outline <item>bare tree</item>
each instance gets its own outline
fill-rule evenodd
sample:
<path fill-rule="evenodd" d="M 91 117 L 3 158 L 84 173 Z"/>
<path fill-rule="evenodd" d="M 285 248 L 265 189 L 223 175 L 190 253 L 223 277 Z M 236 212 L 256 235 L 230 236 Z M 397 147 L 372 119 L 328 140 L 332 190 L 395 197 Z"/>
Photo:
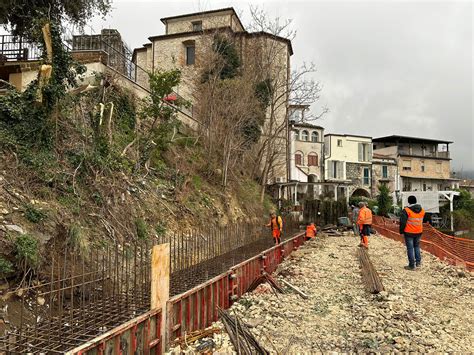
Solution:
<path fill-rule="evenodd" d="M 263 114 L 263 110 L 255 94 L 255 82 L 246 69 L 242 68 L 236 45 L 231 37 L 223 33 L 215 32 L 213 42 L 201 63 L 199 72 L 196 98 L 197 116 L 201 124 L 201 132 L 209 159 L 209 165 L 214 164 L 219 172 L 222 186 L 227 187 L 229 178 L 229 173 L 237 164 L 244 162 L 244 157 L 256 140 L 253 133 L 258 127 L 258 120 Z"/>
<path fill-rule="evenodd" d="M 229 172 L 237 161 L 248 163 L 247 168 L 261 183 L 261 200 L 263 201 L 266 186 L 273 176 L 287 176 L 288 138 L 288 106 L 290 102 L 296 104 L 310 104 L 318 100 L 321 89 L 319 82 L 307 79 L 308 74 L 315 72 L 314 64 L 305 65 L 292 72 L 289 66 L 291 43 L 296 34 L 291 28 L 291 21 L 271 20 L 264 11 L 254 7 L 251 10 L 252 20 L 250 25 L 251 33 L 229 33 L 224 31 L 211 34 L 204 34 L 207 52 L 200 54 L 202 58 L 197 76 L 196 105 L 207 152 L 211 161 L 218 161 L 222 185 L 226 186 Z M 238 48 L 240 62 L 237 70 L 229 75 L 229 45 Z M 258 124 L 258 144 L 250 144 L 249 137 L 242 133 L 251 124 L 253 129 Z M 312 117 L 313 120 L 323 116 L 324 112 Z M 220 36 L 226 40 L 215 41 Z"/>
<path fill-rule="evenodd" d="M 288 107 L 289 103 L 300 104 L 311 104 L 319 99 L 319 94 L 321 90 L 321 86 L 319 82 L 307 79 L 308 75 L 316 71 L 314 64 L 305 65 L 291 72 L 289 66 L 289 61 L 291 41 L 296 36 L 296 32 L 291 29 L 291 20 L 282 21 L 278 18 L 271 20 L 264 11 L 256 7 L 250 7 L 252 21 L 250 27 L 254 34 L 254 43 L 247 47 L 247 56 L 256 75 L 262 82 L 267 82 L 269 97 L 265 121 L 262 128 L 262 138 L 256 153 L 253 168 L 254 174 L 258 175 L 261 186 L 261 200 L 263 201 L 266 186 L 272 174 L 284 174 L 288 176 L 287 164 L 288 150 L 288 119 L 289 112 Z M 311 121 L 319 118 L 328 111 L 324 108 L 321 113 L 311 117 Z"/>

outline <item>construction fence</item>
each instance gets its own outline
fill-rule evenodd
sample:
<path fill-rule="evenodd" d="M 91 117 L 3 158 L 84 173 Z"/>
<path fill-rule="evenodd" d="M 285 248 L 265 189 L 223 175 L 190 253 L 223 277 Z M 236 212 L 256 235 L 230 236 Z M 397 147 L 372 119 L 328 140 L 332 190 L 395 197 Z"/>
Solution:
<path fill-rule="evenodd" d="M 423 235 L 420 244 L 421 249 L 434 255 L 440 259 L 453 265 L 466 267 L 470 271 L 474 271 L 474 240 L 455 237 L 442 233 L 427 223 L 423 226 Z M 394 240 L 404 243 L 404 237 L 399 232 L 399 221 L 379 216 L 374 216 L 373 228 L 379 233 Z"/>

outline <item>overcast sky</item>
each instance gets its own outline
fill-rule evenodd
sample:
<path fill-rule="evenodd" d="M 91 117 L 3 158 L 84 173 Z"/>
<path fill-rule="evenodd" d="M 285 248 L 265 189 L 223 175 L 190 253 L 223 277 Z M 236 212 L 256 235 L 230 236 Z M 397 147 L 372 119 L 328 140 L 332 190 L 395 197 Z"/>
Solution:
<path fill-rule="evenodd" d="M 91 23 L 98 33 L 102 27 L 117 28 L 132 49 L 147 42 L 147 37 L 164 33 L 164 25 L 158 20 L 163 17 L 233 6 L 240 15 L 244 25 L 250 21 L 248 4 L 261 4 L 270 16 L 291 19 L 297 35 L 293 43 L 292 67 L 307 62 L 314 62 L 319 70 L 313 76 L 324 85 L 320 100 L 311 107 L 316 114 L 322 105 L 331 110 L 318 124 L 325 127 L 327 133 L 351 133 L 376 137 L 395 134 L 452 140 L 453 169 L 474 170 L 473 65 L 473 6 L 471 1 L 418 2 L 398 1 L 230 1 L 223 0 L 187 1 L 134 1 L 114 0 L 114 9 L 105 21 L 96 19 Z"/>

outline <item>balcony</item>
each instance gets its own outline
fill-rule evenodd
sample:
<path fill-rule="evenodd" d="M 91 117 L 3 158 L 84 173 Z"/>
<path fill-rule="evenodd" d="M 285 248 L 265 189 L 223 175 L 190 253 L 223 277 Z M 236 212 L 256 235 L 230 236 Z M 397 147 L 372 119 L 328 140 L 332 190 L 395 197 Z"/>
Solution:
<path fill-rule="evenodd" d="M 423 151 L 425 152 L 419 151 L 414 151 L 413 149 L 411 153 L 409 149 L 399 149 L 398 152 L 401 156 L 402 155 L 431 158 L 440 158 L 449 159 L 450 157 L 450 152 L 448 151 L 439 151 L 433 152 Z"/>
<path fill-rule="evenodd" d="M 41 56 L 41 50 L 36 44 L 26 41 L 22 38 L 11 35 L 0 35 L 0 64 L 10 61 L 19 61 L 38 60 Z"/>

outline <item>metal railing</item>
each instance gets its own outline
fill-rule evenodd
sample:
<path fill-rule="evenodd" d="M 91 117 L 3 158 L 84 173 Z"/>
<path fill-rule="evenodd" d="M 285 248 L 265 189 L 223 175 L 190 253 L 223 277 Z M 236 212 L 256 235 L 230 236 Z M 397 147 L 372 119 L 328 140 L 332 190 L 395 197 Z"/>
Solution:
<path fill-rule="evenodd" d="M 107 66 L 115 70 L 126 77 L 126 78 L 149 91 L 149 85 L 148 81 L 149 75 L 148 71 L 141 67 L 136 63 L 132 61 L 132 52 L 120 41 L 115 40 L 119 37 L 114 36 L 92 35 L 74 35 L 68 42 L 72 44 L 72 52 L 91 51 L 102 51 L 107 53 Z M 181 107 L 178 109 L 176 105 L 176 101 L 185 102 L 187 101 L 175 91 L 171 96 L 175 96 L 176 100 L 167 100 L 166 103 L 174 107 L 178 110 L 187 115 L 193 118 L 193 106 Z"/>
<path fill-rule="evenodd" d="M 0 62 L 13 61 L 19 61 L 38 60 L 41 56 L 42 52 L 40 48 L 34 43 L 27 41 L 21 37 L 10 35 L 0 35 Z"/>
<path fill-rule="evenodd" d="M 448 151 L 429 151 L 425 150 L 425 151 L 413 149 L 410 152 L 410 149 L 406 148 L 402 148 L 398 150 L 399 154 L 404 155 L 411 155 L 419 157 L 436 158 L 449 158 L 450 156 L 450 152 Z"/>
<path fill-rule="evenodd" d="M 107 55 L 107 66 L 113 69 L 131 81 L 149 91 L 148 76 L 148 71 L 132 61 L 132 52 L 121 40 L 117 40 L 119 37 L 112 35 L 72 35 L 69 39 L 65 37 L 63 40 L 66 50 L 70 52 L 99 51 L 104 51 Z M 12 35 L 0 35 L 0 63 L 8 61 L 18 61 L 37 60 L 41 58 L 42 52 L 41 48 L 36 44 L 24 40 L 20 37 L 16 37 Z M 175 108 L 179 111 L 192 118 L 194 113 L 192 105 L 178 108 L 176 103 L 188 101 L 175 92 L 169 97 L 174 96 L 176 100 L 166 100 L 167 104 Z M 6 88 L 0 87 L 0 90 Z"/>
<path fill-rule="evenodd" d="M 137 76 L 139 71 L 147 77 L 148 77 L 146 71 L 131 61 L 132 54 L 128 48 L 124 44 L 119 37 L 115 36 L 91 35 L 73 35 L 71 40 L 67 40 L 72 46 L 72 52 L 91 51 L 102 51 L 107 53 L 107 65 L 125 76 L 132 81 L 137 82 Z"/>

